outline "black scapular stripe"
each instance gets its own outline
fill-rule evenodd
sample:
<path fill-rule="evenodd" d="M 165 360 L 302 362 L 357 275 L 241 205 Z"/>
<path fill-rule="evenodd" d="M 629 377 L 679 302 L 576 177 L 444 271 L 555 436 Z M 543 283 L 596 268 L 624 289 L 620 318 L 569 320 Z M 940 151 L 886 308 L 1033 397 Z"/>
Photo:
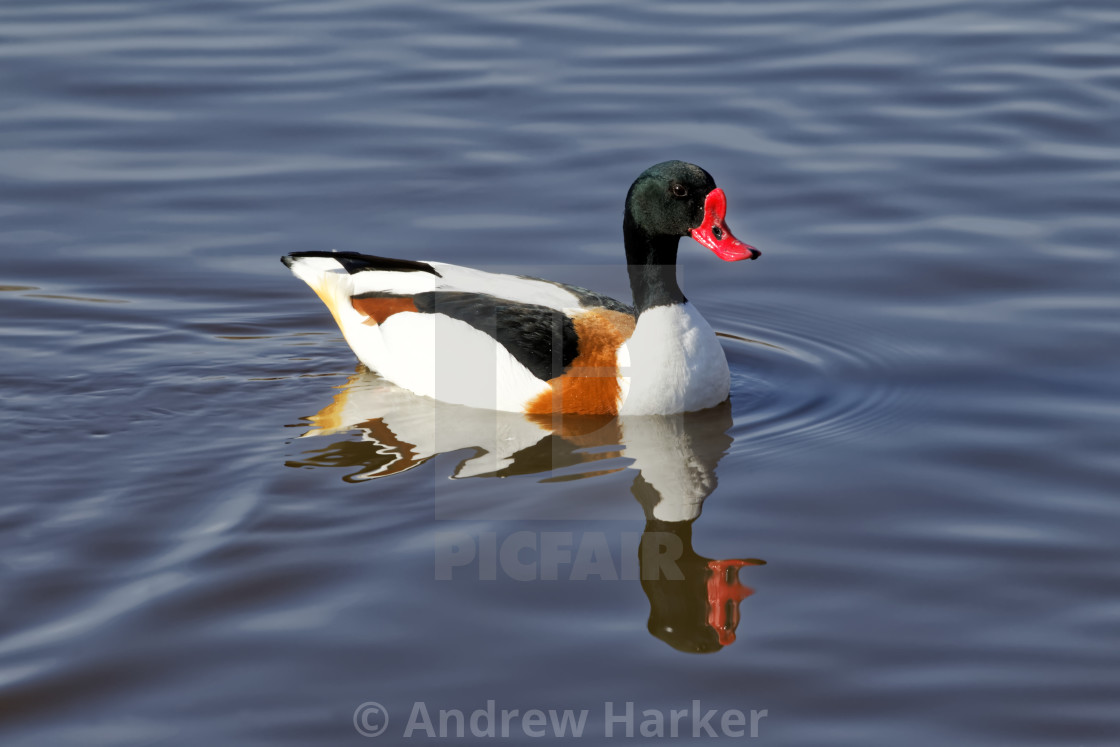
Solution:
<path fill-rule="evenodd" d="M 339 262 L 349 274 L 365 271 L 427 272 L 438 277 L 443 277 L 431 265 L 418 261 L 394 258 L 389 258 L 363 254 L 355 252 L 305 251 L 303 252 L 293 252 L 282 258 L 283 263 L 290 268 L 292 260 L 308 257 L 320 257 L 333 259 Z"/>
<path fill-rule="evenodd" d="M 484 294 L 447 291 L 429 291 L 409 296 L 389 293 L 370 292 L 357 295 L 353 298 L 411 298 L 420 313 L 439 313 L 464 322 L 496 339 L 519 362 L 538 378 L 546 381 L 562 374 L 578 355 L 579 339 L 571 319 L 561 312 L 542 305 L 513 302 Z"/>
<path fill-rule="evenodd" d="M 518 303 L 483 294 L 443 291 L 419 293 L 412 298 L 419 312 L 443 314 L 462 321 L 493 337 L 536 377 L 545 380 L 561 375 L 578 355 L 579 339 L 571 319 L 561 312 L 542 305 Z"/>

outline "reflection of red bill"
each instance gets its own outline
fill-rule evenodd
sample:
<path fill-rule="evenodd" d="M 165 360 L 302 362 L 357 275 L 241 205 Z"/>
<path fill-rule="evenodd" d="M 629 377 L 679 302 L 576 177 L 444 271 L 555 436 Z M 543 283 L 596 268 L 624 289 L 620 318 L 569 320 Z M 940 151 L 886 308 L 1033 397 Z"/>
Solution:
<path fill-rule="evenodd" d="M 735 632 L 740 620 L 739 602 L 753 594 L 754 590 L 741 584 L 738 578 L 738 570 L 745 565 L 762 565 L 763 561 L 752 559 L 736 559 L 716 560 L 708 560 L 710 574 L 707 585 L 707 597 L 709 609 L 708 624 L 717 634 L 720 646 L 727 646 L 735 641 Z"/>
<path fill-rule="evenodd" d="M 762 254 L 758 249 L 739 240 L 732 234 L 725 222 L 727 202 L 722 189 L 716 188 L 709 193 L 705 199 L 703 223 L 698 227 L 690 230 L 690 234 L 695 240 L 713 251 L 717 256 L 726 261 L 739 261 L 745 259 L 755 259 Z"/>

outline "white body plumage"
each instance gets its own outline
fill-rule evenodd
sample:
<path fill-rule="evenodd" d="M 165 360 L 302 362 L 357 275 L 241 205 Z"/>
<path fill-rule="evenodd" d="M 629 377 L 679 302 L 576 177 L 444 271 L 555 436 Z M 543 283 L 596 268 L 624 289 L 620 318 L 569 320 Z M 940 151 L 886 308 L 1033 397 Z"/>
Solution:
<path fill-rule="evenodd" d="M 290 269 L 316 292 L 330 310 L 347 341 L 361 362 L 404 389 L 448 403 L 501 411 L 524 412 L 528 402 L 550 391 L 549 383 L 534 375 L 492 336 L 460 320 L 443 314 L 401 311 L 377 323 L 353 307 L 350 299 L 364 293 L 387 293 L 410 295 L 433 291 L 455 291 L 484 294 L 509 301 L 546 306 L 574 318 L 588 311 L 580 306 L 580 298 L 562 286 L 547 281 L 481 271 L 443 263 L 427 263 L 439 273 L 384 270 L 349 273 L 340 262 L 327 256 L 293 258 Z M 724 354 L 710 326 L 690 303 L 652 307 L 638 317 L 633 335 L 616 350 L 619 384 L 618 413 L 628 415 L 667 414 L 703 409 L 721 403 L 729 394 L 729 372 Z"/>

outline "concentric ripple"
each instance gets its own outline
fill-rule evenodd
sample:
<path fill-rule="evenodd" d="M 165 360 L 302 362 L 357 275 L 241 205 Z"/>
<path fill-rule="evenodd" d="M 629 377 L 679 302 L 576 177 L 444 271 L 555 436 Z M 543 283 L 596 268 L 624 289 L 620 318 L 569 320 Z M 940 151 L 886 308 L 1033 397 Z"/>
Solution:
<path fill-rule="evenodd" d="M 905 414 L 915 395 L 902 386 L 904 369 L 912 357 L 880 331 L 859 324 L 796 309 L 737 305 L 733 314 L 729 305 L 708 310 L 727 354 L 732 373 L 735 452 L 757 454 L 849 439 L 870 429 L 894 429 L 905 423 Z"/>

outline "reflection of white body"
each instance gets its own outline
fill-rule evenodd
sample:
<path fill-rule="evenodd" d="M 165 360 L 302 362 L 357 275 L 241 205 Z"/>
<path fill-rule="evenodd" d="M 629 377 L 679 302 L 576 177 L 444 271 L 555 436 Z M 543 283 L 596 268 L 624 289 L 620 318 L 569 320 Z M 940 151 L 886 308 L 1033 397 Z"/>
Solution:
<path fill-rule="evenodd" d="M 630 468 L 640 471 L 642 477 L 659 495 L 658 503 L 647 507 L 654 519 L 671 522 L 688 521 L 699 516 L 703 502 L 716 486 L 715 466 L 709 454 L 699 454 L 692 440 L 684 416 L 632 416 L 622 418 L 623 440 L 626 456 L 634 460 Z"/>
<path fill-rule="evenodd" d="M 479 448 L 484 452 L 465 461 L 456 472 L 455 477 L 469 477 L 496 472 L 510 465 L 513 454 L 540 441 L 549 431 L 517 413 L 483 410 L 450 404 L 415 395 L 373 374 L 354 376 L 335 397 L 334 402 L 311 419 L 318 426 L 303 435 L 308 436 L 325 435 L 363 429 L 363 440 L 381 442 L 389 436 L 399 440 L 397 444 L 382 444 L 387 447 L 407 446 L 418 462 L 439 454 L 471 448 Z M 386 426 L 377 430 L 362 427 L 374 419 Z"/>
<path fill-rule="evenodd" d="M 373 374 L 359 374 L 342 387 L 332 403 L 310 419 L 316 426 L 303 435 L 316 436 L 360 430 L 364 440 L 380 444 L 380 453 L 394 452 L 409 455 L 409 464 L 418 463 L 437 454 L 476 448 L 478 454 L 465 460 L 455 472 L 455 477 L 483 476 L 516 466 L 516 455 L 554 433 L 547 418 L 531 420 L 523 415 L 453 405 L 414 395 Z M 687 414 L 666 416 L 624 416 L 572 438 L 587 452 L 598 452 L 616 444 L 656 494 L 646 507 L 652 518 L 672 522 L 692 520 L 698 516 L 703 502 L 716 486 L 715 466 L 730 440 L 725 434 L 730 422 L 719 417 Z M 381 474 L 400 471 L 390 463 Z"/>

